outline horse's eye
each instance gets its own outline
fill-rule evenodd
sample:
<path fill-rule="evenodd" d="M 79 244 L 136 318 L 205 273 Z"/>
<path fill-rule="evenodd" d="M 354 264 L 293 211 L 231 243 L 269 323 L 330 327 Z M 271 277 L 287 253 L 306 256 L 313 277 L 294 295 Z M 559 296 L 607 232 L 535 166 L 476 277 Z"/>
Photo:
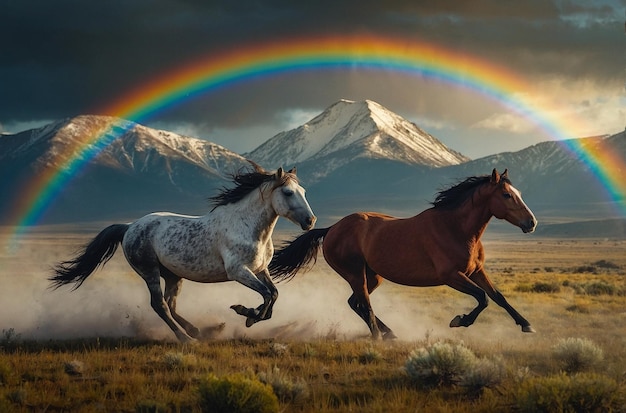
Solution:
<path fill-rule="evenodd" d="M 292 196 L 294 193 L 294 191 L 290 189 L 283 189 L 283 194 L 288 197 Z"/>
<path fill-rule="evenodd" d="M 506 192 L 504 194 L 503 192 L 503 196 L 505 199 L 509 199 L 513 197 L 512 196 L 510 193 Z"/>

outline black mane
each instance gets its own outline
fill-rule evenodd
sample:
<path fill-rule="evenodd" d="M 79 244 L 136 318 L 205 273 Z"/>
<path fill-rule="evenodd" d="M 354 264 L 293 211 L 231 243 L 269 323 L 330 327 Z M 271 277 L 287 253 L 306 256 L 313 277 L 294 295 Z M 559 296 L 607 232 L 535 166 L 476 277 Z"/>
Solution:
<path fill-rule="evenodd" d="M 466 200 L 472 197 L 472 196 L 479 187 L 491 181 L 491 175 L 486 175 L 480 176 L 469 177 L 457 184 L 447 189 L 439 191 L 432 205 L 438 209 L 451 210 L 461 206 Z M 507 178 L 503 178 L 504 182 L 511 183 Z"/>
<path fill-rule="evenodd" d="M 225 205 L 238 202 L 251 192 L 256 189 L 262 184 L 274 179 L 274 174 L 265 171 L 255 170 L 256 171 L 243 173 L 241 171 L 231 177 L 236 186 L 232 188 L 223 187 L 217 195 L 209 198 L 210 203 L 216 208 Z"/>
<path fill-rule="evenodd" d="M 236 174 L 232 176 L 232 181 L 237 185 L 232 188 L 222 188 L 219 194 L 209 198 L 210 203 L 213 205 L 213 209 L 225 205 L 238 202 L 254 190 L 260 187 L 263 183 L 271 181 L 277 178 L 276 174 L 266 171 L 261 167 L 253 162 L 249 161 L 255 169 L 251 172 L 242 172 L 242 169 Z M 295 179 L 295 175 L 283 173 L 279 184 L 284 184 L 287 179 Z"/>

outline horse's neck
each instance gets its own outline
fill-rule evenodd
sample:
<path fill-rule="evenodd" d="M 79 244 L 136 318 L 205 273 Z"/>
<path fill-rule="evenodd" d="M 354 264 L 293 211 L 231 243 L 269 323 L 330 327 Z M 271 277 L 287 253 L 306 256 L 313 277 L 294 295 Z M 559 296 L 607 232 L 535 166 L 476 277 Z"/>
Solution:
<path fill-rule="evenodd" d="M 455 210 L 453 211 L 454 219 L 450 222 L 468 239 L 478 240 L 484 232 L 492 216 L 485 202 L 475 202 L 469 200 Z"/>
<path fill-rule="evenodd" d="M 278 219 L 278 217 L 271 204 L 271 193 L 265 193 L 255 190 L 236 203 L 230 204 L 224 206 L 226 214 L 233 222 L 237 220 L 246 222 L 245 228 L 250 229 L 252 238 L 262 241 L 270 239 Z"/>

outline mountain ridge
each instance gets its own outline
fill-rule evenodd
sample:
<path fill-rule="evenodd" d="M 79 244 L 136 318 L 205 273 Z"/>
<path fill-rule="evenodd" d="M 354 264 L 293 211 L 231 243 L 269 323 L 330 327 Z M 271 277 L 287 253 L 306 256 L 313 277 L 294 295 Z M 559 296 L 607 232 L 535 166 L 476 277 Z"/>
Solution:
<path fill-rule="evenodd" d="M 252 158 L 266 169 L 297 166 L 299 176 L 314 211 L 328 220 L 359 210 L 374 210 L 401 216 L 414 215 L 427 207 L 438 191 L 465 177 L 488 174 L 493 168 L 508 169 L 514 185 L 524 193 L 524 199 L 542 222 L 556 222 L 616 218 L 615 205 L 584 160 L 567 150 L 562 142 L 546 141 L 515 152 L 505 152 L 471 160 L 444 146 L 443 158 L 452 153 L 452 164 L 442 166 L 427 156 L 427 163 L 404 155 L 418 153 L 402 142 L 413 137 L 391 137 L 380 146 L 381 136 L 388 132 L 401 133 L 406 123 L 423 138 L 427 133 L 407 121 L 397 121 L 397 116 L 374 102 L 339 101 L 298 129 L 328 127 L 330 115 L 344 120 L 325 132 L 327 137 L 309 147 L 303 139 L 290 146 L 276 140 L 272 154 L 275 164 Z M 22 189 L 38 175 L 59 167 L 60 156 L 72 146 L 78 147 L 108 124 L 115 124 L 120 135 L 92 159 L 83 159 L 84 164 L 67 185 L 41 223 L 135 218 L 149 212 L 164 210 L 203 215 L 208 207 L 206 200 L 213 192 L 229 184 L 229 176 L 250 166 L 246 158 L 214 143 L 140 125 L 128 120 L 90 115 L 81 115 L 17 134 L 0 136 L 0 174 L 5 178 L 0 190 L 0 222 L 6 224 L 7 212 Z M 623 132 L 609 137 L 584 138 L 584 146 L 612 152 L 626 161 L 626 136 Z M 442 147 L 426 138 L 417 142 L 425 143 L 431 152 L 438 152 Z M 266 151 L 273 146 L 266 146 L 280 133 L 260 146 Z M 281 148 L 292 147 L 291 152 L 281 153 Z M 391 148 L 390 154 L 380 148 Z M 336 110 L 349 109 L 345 114 Z"/>
<path fill-rule="evenodd" d="M 307 163 L 316 165 L 311 175 L 312 181 L 318 181 L 342 165 L 360 158 L 369 158 L 390 159 L 407 164 L 440 167 L 466 162 L 469 158 L 449 148 L 413 123 L 406 120 L 375 102 L 368 100 L 358 102 L 346 100 L 340 100 L 306 123 L 292 130 L 279 133 L 252 151 L 243 155 L 261 164 L 286 164 Z"/>
<path fill-rule="evenodd" d="M 38 129 L 0 137 L 0 175 L 12 177 L 0 189 L 0 220 L 8 216 L 12 206 L 10 201 L 21 195 L 24 186 L 36 176 L 57 174 L 76 150 L 88 144 L 97 151 L 98 141 L 94 137 L 112 128 L 118 136 L 91 159 L 88 150 L 81 155 L 83 164 L 72 172 L 76 175 L 67 184 L 52 210 L 45 216 L 44 220 L 60 221 L 105 216 L 123 216 L 126 210 L 145 213 L 164 208 L 200 213 L 199 204 L 206 204 L 206 199 L 212 192 L 226 183 L 229 176 L 249 164 L 243 157 L 219 145 L 199 139 L 186 137 L 170 132 L 152 129 L 124 119 L 91 115 L 82 115 L 62 120 Z"/>

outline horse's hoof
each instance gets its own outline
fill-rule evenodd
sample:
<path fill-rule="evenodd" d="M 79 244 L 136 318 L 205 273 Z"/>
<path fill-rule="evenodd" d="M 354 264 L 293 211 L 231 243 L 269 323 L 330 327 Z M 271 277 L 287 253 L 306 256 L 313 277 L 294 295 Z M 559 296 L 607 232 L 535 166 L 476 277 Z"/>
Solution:
<path fill-rule="evenodd" d="M 458 315 L 450 322 L 449 327 L 453 328 L 454 327 L 459 327 L 463 326 L 462 321 L 462 316 Z"/>
<path fill-rule="evenodd" d="M 536 333 L 536 331 L 532 326 L 528 325 L 529 326 L 523 326 L 522 328 L 522 332 L 529 333 Z"/>
<path fill-rule="evenodd" d="M 248 317 L 250 309 L 242 305 L 231 305 L 230 308 L 234 310 L 237 314 Z"/>
<path fill-rule="evenodd" d="M 246 327 L 248 327 L 248 328 L 255 324 L 255 323 L 259 321 L 260 320 L 250 317 L 248 317 L 246 321 Z"/>
<path fill-rule="evenodd" d="M 383 340 L 393 340 L 397 339 L 397 336 L 391 331 L 388 332 L 383 334 Z"/>

